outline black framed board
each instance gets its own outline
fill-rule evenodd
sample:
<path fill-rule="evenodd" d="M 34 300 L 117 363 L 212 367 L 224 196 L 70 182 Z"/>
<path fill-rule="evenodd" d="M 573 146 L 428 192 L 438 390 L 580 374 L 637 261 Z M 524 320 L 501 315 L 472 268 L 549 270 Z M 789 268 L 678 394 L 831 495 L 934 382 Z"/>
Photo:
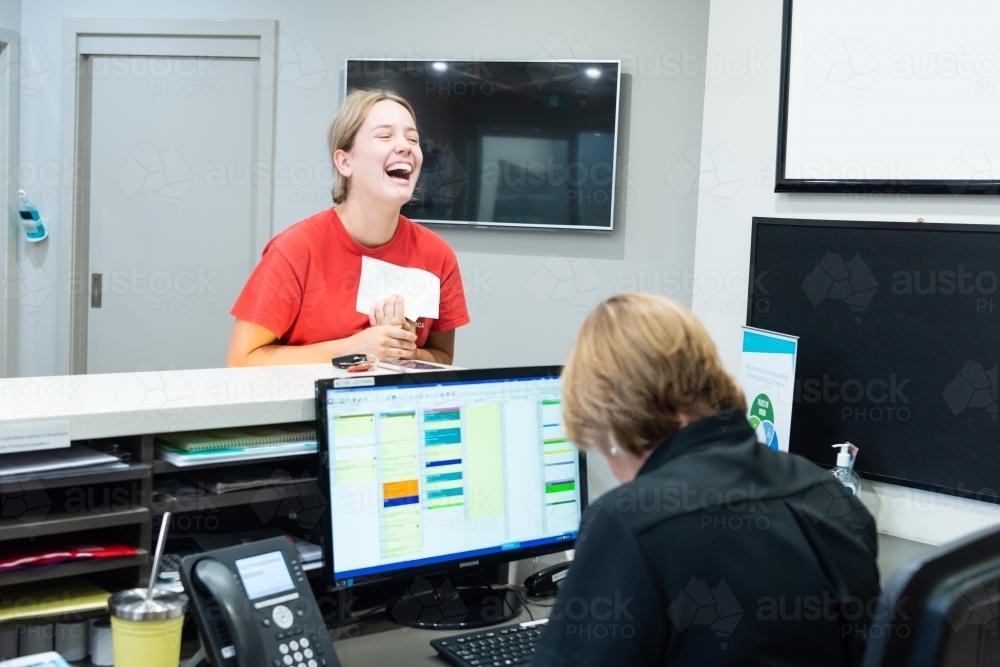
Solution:
<path fill-rule="evenodd" d="M 922 194 L 998 194 L 1000 190 L 1000 45 L 993 28 L 1000 20 L 1000 4 L 976 0 L 956 0 L 945 5 L 927 0 L 885 0 L 875 3 L 858 0 L 784 0 L 778 135 L 775 192 L 876 192 Z"/>
<path fill-rule="evenodd" d="M 747 325 L 799 337 L 789 451 L 826 466 L 835 464 L 834 444 L 849 441 L 861 447 L 855 468 L 863 478 L 1000 503 L 1000 423 L 997 418 L 997 365 L 1000 360 L 1000 225 L 928 224 L 754 218 Z"/>

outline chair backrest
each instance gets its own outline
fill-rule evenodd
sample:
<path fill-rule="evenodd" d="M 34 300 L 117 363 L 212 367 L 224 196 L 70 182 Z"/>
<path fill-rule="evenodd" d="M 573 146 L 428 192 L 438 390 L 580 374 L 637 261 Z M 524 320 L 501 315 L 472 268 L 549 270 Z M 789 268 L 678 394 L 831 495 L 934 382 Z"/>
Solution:
<path fill-rule="evenodd" d="M 993 527 L 945 545 L 897 572 L 884 586 L 880 604 L 869 625 L 864 667 L 980 667 L 1000 665 L 1000 641 L 998 637 L 1000 610 L 1000 527 Z"/>

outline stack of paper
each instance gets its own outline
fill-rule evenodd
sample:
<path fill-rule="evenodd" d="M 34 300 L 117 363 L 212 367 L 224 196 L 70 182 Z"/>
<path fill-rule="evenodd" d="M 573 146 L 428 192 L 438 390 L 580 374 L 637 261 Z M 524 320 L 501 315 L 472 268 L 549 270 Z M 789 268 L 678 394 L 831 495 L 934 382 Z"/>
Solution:
<path fill-rule="evenodd" d="M 110 593 L 86 581 L 74 579 L 58 586 L 34 587 L 19 590 L 6 590 L 0 593 L 0 622 L 60 615 L 78 612 L 85 612 L 106 609 Z"/>
<path fill-rule="evenodd" d="M 316 441 L 311 442 L 293 443 L 264 447 L 236 448 L 219 451 L 189 452 L 176 452 L 163 449 L 157 451 L 158 458 L 166 461 L 178 467 L 184 467 L 202 465 L 210 463 L 225 462 L 246 461 L 313 453 L 317 451 Z"/>
<path fill-rule="evenodd" d="M 157 457 L 179 467 L 197 466 L 209 463 L 245 461 L 313 453 L 317 451 L 316 432 L 313 426 L 292 425 L 281 427 L 250 427 L 246 429 L 174 433 L 158 436 L 156 440 L 156 451 Z"/>
<path fill-rule="evenodd" d="M 322 547 L 293 536 L 292 540 L 298 551 L 303 570 L 306 571 L 322 568 L 323 564 Z"/>
<path fill-rule="evenodd" d="M 304 474 L 300 477 L 294 477 L 287 472 L 273 469 L 273 466 L 259 465 L 250 465 L 236 468 L 230 468 L 215 469 L 196 474 L 191 474 L 189 478 L 197 481 L 199 487 L 215 494 L 221 494 L 244 490 L 259 488 L 272 488 L 276 486 L 299 484 L 316 482 L 317 478 L 308 474 Z"/>
<path fill-rule="evenodd" d="M 75 469 L 93 466 L 106 466 L 110 469 L 128 467 L 115 456 L 99 452 L 84 445 L 74 443 L 67 449 L 51 449 L 5 454 L 0 457 L 0 476 L 10 476 L 31 474 L 36 475 L 40 473 L 66 469 Z"/>

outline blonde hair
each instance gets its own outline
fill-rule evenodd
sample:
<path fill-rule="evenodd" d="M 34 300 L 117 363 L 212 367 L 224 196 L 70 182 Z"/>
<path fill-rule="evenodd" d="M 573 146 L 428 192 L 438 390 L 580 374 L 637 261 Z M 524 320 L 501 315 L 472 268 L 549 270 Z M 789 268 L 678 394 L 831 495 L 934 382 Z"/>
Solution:
<path fill-rule="evenodd" d="M 616 445 L 637 456 L 657 446 L 680 429 L 683 417 L 697 420 L 730 409 L 747 410 L 744 394 L 734 378 L 724 369 L 714 344 L 701 322 L 688 308 L 662 296 L 636 293 L 614 296 L 596 307 L 583 324 L 563 372 L 563 415 L 568 437 L 582 448 L 607 447 L 610 435 Z"/>
<path fill-rule="evenodd" d="M 380 101 L 389 100 L 397 103 L 404 107 L 414 119 L 416 125 L 416 115 L 410 103 L 400 96 L 390 91 L 363 89 L 350 92 L 328 129 L 327 138 L 331 162 L 337 150 L 349 151 L 353 146 L 357 134 L 372 107 Z M 349 181 L 337 170 L 335 162 L 333 168 L 333 185 L 331 194 L 335 204 L 339 204 L 346 200 L 349 188 Z"/>

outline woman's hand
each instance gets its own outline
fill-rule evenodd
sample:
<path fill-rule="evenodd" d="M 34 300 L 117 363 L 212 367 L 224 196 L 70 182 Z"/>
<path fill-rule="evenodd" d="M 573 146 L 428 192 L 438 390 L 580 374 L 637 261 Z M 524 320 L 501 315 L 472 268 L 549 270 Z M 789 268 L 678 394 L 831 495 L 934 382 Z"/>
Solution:
<path fill-rule="evenodd" d="M 416 335 L 399 325 L 389 324 L 377 324 L 350 337 L 353 352 L 372 354 L 381 361 L 388 361 L 412 358 L 416 349 Z"/>
<path fill-rule="evenodd" d="M 369 313 L 369 320 L 372 327 L 383 325 L 393 325 L 402 327 L 405 331 L 412 332 L 414 328 L 413 323 L 406 319 L 404 313 L 405 299 L 401 296 L 396 294 L 376 302 Z"/>

